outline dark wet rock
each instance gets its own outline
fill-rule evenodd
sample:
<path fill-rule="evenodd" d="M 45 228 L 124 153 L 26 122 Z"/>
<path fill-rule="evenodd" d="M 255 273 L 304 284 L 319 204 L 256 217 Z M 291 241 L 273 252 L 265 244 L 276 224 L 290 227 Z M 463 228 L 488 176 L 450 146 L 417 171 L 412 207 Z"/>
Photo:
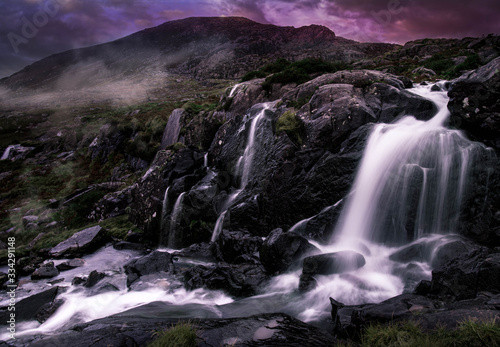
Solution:
<path fill-rule="evenodd" d="M 134 184 L 119 191 L 106 194 L 101 200 L 96 203 L 88 217 L 90 219 L 95 221 L 99 221 L 107 219 L 112 218 L 125 214 L 128 206 L 132 203 L 134 191 L 137 186 Z"/>
<path fill-rule="evenodd" d="M 92 290 L 91 289 L 90 296 L 97 295 L 109 292 L 118 291 L 119 291 L 119 288 L 118 288 L 114 285 L 108 282 L 104 282 L 106 283 L 101 283 L 97 284 Z"/>
<path fill-rule="evenodd" d="M 311 275 L 302 273 L 299 279 L 299 286 L 298 288 L 299 292 L 304 293 L 313 289 L 317 287 L 317 282 L 315 278 Z"/>
<path fill-rule="evenodd" d="M 499 148 L 500 146 L 500 105 L 499 101 L 500 93 L 500 57 L 493 60 L 489 63 L 472 72 L 468 73 L 453 81 L 449 92 L 450 100 L 448 106 L 451 113 L 451 121 L 452 125 L 465 130 L 472 138 L 476 139 Z"/>
<path fill-rule="evenodd" d="M 174 252 L 172 256 L 177 256 L 189 258 L 199 260 L 210 262 L 215 262 L 216 260 L 213 249 L 213 244 L 209 243 L 200 243 L 198 244 L 194 244 L 190 246 L 179 251 Z"/>
<path fill-rule="evenodd" d="M 340 251 L 338 252 L 330 253 L 311 256 L 304 258 L 303 265 L 303 273 L 311 275 L 324 275 L 335 274 L 353 271 L 365 265 L 366 262 L 364 257 L 359 253 L 352 251 Z"/>
<path fill-rule="evenodd" d="M 21 301 L 16 302 L 15 308 L 16 320 L 18 322 L 23 321 L 36 320 L 34 319 L 46 320 L 47 314 L 51 305 L 60 305 L 56 301 L 57 295 L 61 293 L 61 289 L 58 287 L 54 287 L 47 290 L 20 300 Z M 7 322 L 10 312 L 5 308 L 0 309 L 0 318 L 2 322 Z"/>
<path fill-rule="evenodd" d="M 82 285 L 86 282 L 86 278 L 81 277 L 77 276 L 78 277 L 74 277 L 72 281 L 72 285 Z"/>
<path fill-rule="evenodd" d="M 411 262 L 407 264 L 402 264 L 394 268 L 393 274 L 401 278 L 404 284 L 403 293 L 414 293 L 415 289 L 422 281 L 427 280 L 431 278 L 427 270 L 423 266 L 418 263 Z"/>
<path fill-rule="evenodd" d="M 407 263 L 411 261 L 418 261 L 422 262 L 429 259 L 437 241 L 428 242 L 425 240 L 419 240 L 409 245 L 402 247 L 400 250 L 396 251 L 388 257 L 390 260 L 403 263 Z"/>
<path fill-rule="evenodd" d="M 23 276 L 29 275 L 35 271 L 44 261 L 45 260 L 41 257 L 21 257 L 23 258 L 19 258 L 16 262 L 16 271 Z"/>
<path fill-rule="evenodd" d="M 113 247 L 114 249 L 119 250 L 131 250 L 144 251 L 146 250 L 146 246 L 144 244 L 132 242 L 124 241 L 120 241 L 113 245 Z"/>
<path fill-rule="evenodd" d="M 261 289 L 263 284 L 267 281 L 268 277 L 261 266 L 248 264 L 241 265 L 214 265 L 208 266 L 198 265 L 184 273 L 183 283 L 188 290 L 204 287 L 213 290 L 223 290 L 232 295 L 238 297 L 245 297 L 254 295 Z"/>
<path fill-rule="evenodd" d="M 59 275 L 59 270 L 54 266 L 54 262 L 51 262 L 53 261 L 43 264 L 38 268 L 31 274 L 31 279 L 36 280 L 47 278 L 51 278 L 56 276 Z"/>
<path fill-rule="evenodd" d="M 278 346 L 288 347 L 321 346 L 333 345 L 335 340 L 328 332 L 281 313 L 262 314 L 243 318 L 214 318 L 212 312 L 212 316 L 202 319 L 189 319 L 189 323 L 199 332 L 197 346 L 204 347 L 229 345 L 237 347 Z M 168 305 L 164 303 L 152 303 L 109 317 L 77 325 L 72 329 L 53 336 L 40 335 L 18 338 L 15 346 L 32 346 L 36 347 L 65 346 L 84 347 L 97 344 L 116 346 L 145 346 L 151 343 L 157 335 L 153 332 L 164 330 L 189 318 L 179 318 L 167 313 L 169 309 L 179 309 L 174 305 Z"/>
<path fill-rule="evenodd" d="M 304 237 L 293 233 L 285 232 L 281 229 L 276 229 L 271 232 L 260 248 L 259 253 L 261 261 L 267 272 L 271 274 L 277 273 L 285 271 L 295 262 L 299 260 L 308 254 L 315 252 L 319 252 L 319 250 L 308 242 Z"/>
<path fill-rule="evenodd" d="M 494 148 L 494 152 L 485 150 L 477 155 L 477 163 L 472 169 L 471 175 L 474 181 L 474 186 L 466 197 L 463 205 L 462 220 L 460 227 L 460 233 L 476 241 L 491 247 L 500 245 L 500 219 L 495 217 L 500 210 L 500 197 L 498 193 L 500 185 L 500 164 L 497 156 L 500 150 L 500 57 L 471 72 L 468 72 L 452 82 L 448 95 L 450 99 L 448 106 L 451 113 L 450 120 L 452 126 L 464 130 L 471 139 L 481 142 Z"/>
<path fill-rule="evenodd" d="M 2 272 L 0 272 L 0 287 L 1 289 L 6 282 L 7 282 L 9 278 L 7 274 Z"/>
<path fill-rule="evenodd" d="M 496 294 L 500 292 L 500 253 L 489 254 L 486 249 L 478 249 L 471 252 L 465 253 L 432 272 L 432 288 L 431 293 L 437 295 L 446 295 L 457 300 L 462 300 L 476 297 L 479 292 L 484 291 L 490 292 Z"/>
<path fill-rule="evenodd" d="M 88 276 L 85 283 L 84 284 L 85 287 L 89 288 L 93 287 L 106 276 L 104 273 L 101 273 L 95 270 L 88 275 Z"/>
<path fill-rule="evenodd" d="M 439 246 L 433 250 L 433 255 L 432 260 L 430 265 L 433 269 L 437 269 L 443 267 L 447 263 L 455 259 L 463 257 L 464 254 L 472 253 L 472 252 L 480 250 L 480 246 L 471 241 L 463 238 L 456 240 L 452 241 Z"/>
<path fill-rule="evenodd" d="M 102 163 L 107 163 L 109 155 L 116 151 L 123 146 L 127 138 L 126 134 L 119 129 L 118 125 L 113 123 L 114 124 L 106 124 L 101 127 L 98 135 L 89 146 L 89 151 L 92 159 L 100 157 Z"/>
<path fill-rule="evenodd" d="M 138 183 L 133 195 L 133 201 L 130 207 L 130 211 L 129 216 L 131 221 L 144 231 L 144 242 L 154 245 L 157 245 L 166 238 L 164 233 L 160 232 L 162 225 L 162 214 L 163 204 L 166 188 L 176 180 L 188 175 L 194 175 L 188 180 L 183 178 L 183 185 L 182 189 L 190 189 L 198 180 L 202 178 L 203 154 L 199 151 L 188 148 L 184 148 L 176 152 L 168 150 L 163 150 L 158 152 L 150 167 L 146 173 Z M 200 235 L 189 228 L 191 220 L 189 215 L 182 216 L 185 239 L 181 240 L 183 244 L 174 246 L 180 248 L 184 246 L 188 246 L 193 243 L 207 241 L 205 234 Z M 175 203 L 175 198 L 171 198 L 167 207 L 168 211 L 172 211 L 173 206 Z M 177 192 L 178 195 L 183 192 Z M 198 172 L 200 175 L 196 176 Z"/>
<path fill-rule="evenodd" d="M 435 107 L 430 101 L 403 90 L 406 84 L 395 76 L 375 71 L 363 70 L 349 72 L 345 71 L 340 71 L 334 74 L 326 74 L 304 84 L 283 98 L 285 101 L 306 99 L 307 103 L 296 114 L 304 121 L 307 135 L 307 142 L 311 145 L 329 149 L 335 153 L 340 145 L 354 130 L 365 124 L 372 122 L 390 122 L 401 115 L 410 114 L 419 119 L 429 119 L 435 111 Z"/>
<path fill-rule="evenodd" d="M 51 317 L 57 310 L 60 307 L 64 304 L 64 300 L 60 299 L 56 299 L 52 302 L 48 302 L 43 305 L 38 311 L 35 317 L 35 318 L 39 323 L 43 323 Z"/>
<path fill-rule="evenodd" d="M 68 257 L 79 257 L 93 252 L 104 245 L 107 240 L 106 230 L 99 226 L 93 226 L 95 227 L 88 228 L 76 233 L 68 239 L 60 243 L 50 250 L 49 254 L 53 257 L 57 258 Z"/>
<path fill-rule="evenodd" d="M 175 271 L 171 253 L 155 251 L 145 256 L 137 259 L 133 259 L 124 266 L 125 272 L 127 275 L 127 286 L 129 287 L 143 276 L 152 274 L 156 275 L 169 274 L 173 274 Z"/>
<path fill-rule="evenodd" d="M 56 267 L 59 271 L 65 271 L 79 267 L 83 266 L 85 264 L 85 260 L 80 258 L 74 258 L 76 259 L 71 259 L 62 263 L 58 264 Z"/>
<path fill-rule="evenodd" d="M 234 263 L 237 258 L 246 255 L 252 255 L 258 251 L 263 242 L 262 238 L 257 236 L 253 236 L 248 233 L 240 231 L 231 231 L 223 230 L 220 234 L 215 243 L 216 245 L 216 250 L 217 258 L 228 263 Z"/>

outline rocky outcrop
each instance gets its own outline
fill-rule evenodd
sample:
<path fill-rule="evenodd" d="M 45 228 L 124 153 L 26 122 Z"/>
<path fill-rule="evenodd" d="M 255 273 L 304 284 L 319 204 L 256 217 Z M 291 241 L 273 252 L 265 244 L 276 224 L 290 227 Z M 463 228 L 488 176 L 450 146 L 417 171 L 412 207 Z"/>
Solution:
<path fill-rule="evenodd" d="M 145 256 L 134 260 L 132 260 L 124 266 L 125 272 L 127 275 L 127 287 L 131 286 L 142 277 L 149 275 L 158 277 L 167 274 L 174 274 L 175 270 L 171 254 L 165 252 L 155 251 Z"/>
<path fill-rule="evenodd" d="M 70 257 L 70 258 L 82 256 L 93 252 L 104 245 L 107 239 L 106 231 L 101 226 L 97 226 L 88 228 L 76 233 L 68 239 L 60 243 L 49 251 L 49 256 L 56 258 Z"/>
<path fill-rule="evenodd" d="M 43 264 L 38 268 L 31 274 L 31 278 L 32 280 L 36 280 L 55 277 L 55 276 L 59 275 L 59 270 L 54 266 L 54 262 L 48 262 L 44 264 Z"/>
<path fill-rule="evenodd" d="M 338 252 L 316 255 L 304 258 L 303 263 L 303 268 L 302 273 L 310 275 L 325 275 L 336 274 L 353 271 L 365 265 L 366 262 L 364 256 L 354 251 L 342 251 Z"/>
<path fill-rule="evenodd" d="M 451 124 L 456 127 L 465 131 L 469 137 L 494 148 L 491 150 L 486 150 L 479 154 L 481 165 L 477 165 L 473 169 L 475 177 L 474 188 L 467 197 L 464 204 L 461 228 L 461 233 L 481 243 L 491 246 L 500 246 L 500 197 L 498 193 L 500 185 L 500 162 L 497 157 L 500 152 L 500 105 L 499 101 L 500 95 L 500 58 L 496 58 L 486 65 L 464 75 L 452 82 L 449 92 L 450 100 L 448 107 L 451 113 Z"/>
<path fill-rule="evenodd" d="M 189 291 L 198 288 L 207 288 L 213 290 L 222 290 L 235 297 L 245 297 L 257 294 L 268 279 L 268 277 L 261 266 L 248 264 L 236 265 L 218 265 L 207 266 L 198 265 L 189 270 L 184 273 L 183 281 L 184 285 Z"/>
<path fill-rule="evenodd" d="M 263 242 L 261 237 L 253 236 L 244 232 L 223 230 L 215 242 L 216 248 L 217 258 L 228 263 L 238 263 L 245 262 L 250 257 L 259 251 L 259 249 Z"/>
<path fill-rule="evenodd" d="M 500 148 L 500 102 L 498 101 L 500 96 L 500 56 L 487 64 L 472 72 L 470 72 L 453 81 L 449 91 L 450 101 L 448 107 L 451 113 L 451 124 L 466 131 L 471 137 L 492 146 L 496 148 Z"/>
<path fill-rule="evenodd" d="M 46 320 L 51 313 L 55 312 L 55 310 L 61 303 L 56 300 L 57 296 L 62 293 L 62 289 L 58 287 L 54 287 L 52 288 L 20 300 L 16 303 L 15 316 L 15 320 L 19 322 L 24 321 L 36 320 L 42 323 L 42 322 Z M 5 307 L 0 310 L 0 316 L 3 322 L 9 321 L 10 313 Z"/>
<path fill-rule="evenodd" d="M 231 345 L 236 347 L 251 346 L 276 346 L 301 347 L 305 345 L 320 346 L 332 345 L 335 341 L 332 335 L 326 331 L 300 321 L 285 314 L 275 313 L 258 315 L 242 318 L 226 318 L 222 319 L 213 317 L 202 319 L 189 319 L 194 329 L 199 332 L 197 345 L 202 347 Z M 170 318 L 165 316 L 165 312 L 172 306 L 164 303 L 153 303 L 109 317 L 78 325 L 74 329 L 52 336 L 43 336 L 19 337 L 16 341 L 16 346 L 24 346 L 45 347 L 59 345 L 70 345 L 76 347 L 84 347 L 94 344 L 97 340 L 101 344 L 117 346 L 144 346 L 150 344 L 157 336 L 151 332 L 160 331 L 184 321 L 177 318 Z"/>
<path fill-rule="evenodd" d="M 272 231 L 259 250 L 260 259 L 265 268 L 268 273 L 273 274 L 286 271 L 293 263 L 298 261 L 308 254 L 319 251 L 303 237 L 294 233 L 284 232 L 280 229 Z"/>

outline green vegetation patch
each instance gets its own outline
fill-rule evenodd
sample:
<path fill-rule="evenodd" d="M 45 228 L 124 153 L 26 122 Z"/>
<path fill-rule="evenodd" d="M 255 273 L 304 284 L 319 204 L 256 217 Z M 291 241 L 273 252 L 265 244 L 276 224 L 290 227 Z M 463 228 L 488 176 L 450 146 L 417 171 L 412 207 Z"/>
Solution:
<path fill-rule="evenodd" d="M 136 233 L 140 233 L 143 231 L 138 228 L 128 219 L 128 215 L 123 215 L 116 217 L 112 218 L 99 222 L 99 225 L 106 230 L 109 235 L 116 239 L 125 240 L 129 231 Z"/>
<path fill-rule="evenodd" d="M 302 145 L 303 141 L 301 136 L 303 131 L 303 124 L 299 117 L 293 111 L 289 110 L 284 113 L 277 121 L 276 126 L 276 133 L 285 132 L 293 142 L 299 145 Z"/>
<path fill-rule="evenodd" d="M 258 70 L 251 71 L 244 75 L 241 81 L 244 82 L 256 78 L 262 78 L 267 77 L 262 86 L 265 91 L 270 93 L 273 84 L 287 84 L 292 83 L 301 84 L 307 82 L 317 75 L 327 73 L 332 73 L 341 70 L 347 69 L 349 65 L 343 62 L 331 62 L 318 58 L 308 58 L 294 62 L 290 62 L 284 58 L 280 58 L 275 61 L 264 66 Z"/>
<path fill-rule="evenodd" d="M 424 332 L 421 328 L 418 323 L 409 321 L 401 323 L 386 325 L 376 325 L 368 326 L 361 337 L 361 346 L 380 347 L 413 347 L 429 346 L 444 347 L 453 346 L 457 347 L 492 346 L 500 346 L 500 327 L 498 323 L 498 317 L 486 321 L 480 321 L 473 319 L 469 319 L 460 323 L 458 327 L 452 330 L 441 328 L 428 332 Z"/>
<path fill-rule="evenodd" d="M 187 322 L 185 323 L 180 323 L 164 331 L 157 334 L 159 336 L 153 342 L 148 345 L 150 347 L 193 347 L 197 346 L 197 333 L 195 329 L 191 323 Z"/>

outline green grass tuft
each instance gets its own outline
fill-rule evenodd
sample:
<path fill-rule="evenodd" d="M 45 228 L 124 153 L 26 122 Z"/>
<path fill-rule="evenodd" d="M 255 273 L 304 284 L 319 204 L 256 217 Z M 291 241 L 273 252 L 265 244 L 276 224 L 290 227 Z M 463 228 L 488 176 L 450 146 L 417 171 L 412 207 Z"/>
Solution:
<path fill-rule="evenodd" d="M 150 347 L 195 347 L 197 344 L 197 335 L 196 331 L 191 323 L 188 322 L 184 323 L 180 323 L 162 332 L 158 333 L 158 338 L 148 345 Z"/>
<path fill-rule="evenodd" d="M 485 321 L 480 321 L 471 318 L 460 323 L 456 329 L 449 330 L 442 327 L 429 332 L 423 332 L 418 323 L 409 321 L 395 324 L 385 325 L 376 325 L 368 326 L 361 336 L 361 346 L 379 347 L 414 347 L 427 346 L 446 347 L 450 346 L 461 347 L 500 346 L 500 326 L 497 321 L 497 317 Z"/>
<path fill-rule="evenodd" d="M 289 110 L 284 113 L 277 121 L 276 126 L 276 133 L 284 132 L 288 135 L 290 139 L 299 145 L 302 145 L 303 141 L 301 136 L 303 128 L 303 124 L 301 120 L 296 116 L 295 112 Z"/>

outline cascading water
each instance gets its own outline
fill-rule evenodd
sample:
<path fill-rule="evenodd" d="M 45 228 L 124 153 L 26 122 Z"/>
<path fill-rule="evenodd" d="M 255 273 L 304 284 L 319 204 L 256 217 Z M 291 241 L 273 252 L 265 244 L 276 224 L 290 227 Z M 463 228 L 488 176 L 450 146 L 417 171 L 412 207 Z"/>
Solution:
<path fill-rule="evenodd" d="M 184 317 L 236 317 L 266 312 L 285 312 L 305 321 L 319 320 L 330 316 L 329 296 L 345 304 L 376 303 L 402 293 L 405 287 L 404 278 L 412 268 L 419 280 L 430 278 L 431 270 L 432 250 L 449 241 L 452 236 L 432 235 L 453 232 L 458 222 L 461 201 L 467 192 L 467 178 L 477 150 L 483 149 L 481 145 L 468 141 L 459 132 L 443 127 L 449 114 L 446 108 L 447 99 L 444 92 L 430 92 L 429 87 L 416 87 L 413 92 L 429 98 L 435 102 L 439 110 L 435 117 L 425 123 L 408 116 L 392 124 L 379 124 L 375 126 L 370 137 L 351 193 L 342 201 L 344 208 L 331 243 L 327 246 L 310 241 L 323 253 L 354 249 L 365 256 L 366 265 L 349 273 L 315 276 L 317 286 L 303 295 L 296 295 L 301 273 L 300 269 L 274 277 L 267 287 L 262 289 L 263 294 L 234 302 L 221 292 L 199 289 L 189 292 L 170 278 L 143 283 L 146 288 L 130 290 L 125 286 L 126 276 L 123 272 L 123 264 L 141 254 L 114 250 L 109 247 L 87 256 L 83 267 L 64 272 L 52 280 L 62 280 L 58 285 L 69 289 L 61 296 L 66 302 L 43 324 L 34 321 L 18 324 L 20 334 L 48 333 L 126 310 L 153 301 L 170 303 L 164 312 L 176 318 L 181 310 Z M 222 227 L 226 213 L 249 182 L 258 140 L 258 128 L 271 104 L 263 104 L 261 110 L 247 121 L 251 122 L 243 154 L 236 164 L 236 172 L 240 179 L 239 188 L 230 194 L 223 207 L 212 238 L 216 238 Z M 87 274 L 94 269 L 105 272 L 107 281 L 119 290 L 97 294 L 90 289 L 71 285 L 71 278 Z M 424 244 L 430 256 L 423 260 L 415 260 L 407 264 L 389 260 L 391 255 L 407 246 L 412 239 L 414 244 Z M 168 244 L 171 248 L 175 238 L 175 225 L 181 213 L 184 192 L 177 198 L 171 214 Z M 49 280 L 41 280 L 36 283 L 26 282 L 18 292 L 19 299 L 50 288 Z M 167 215 L 168 187 L 163 202 L 162 214 Z M 295 225 L 296 230 L 306 224 L 305 220 Z M 8 305 L 5 299 L 0 305 Z"/>
<path fill-rule="evenodd" d="M 239 83 L 237 84 L 235 84 L 232 88 L 229 95 L 230 98 L 234 97 L 234 95 L 235 95 L 238 88 L 241 84 Z"/>
<path fill-rule="evenodd" d="M 170 187 L 167 187 L 164 194 L 164 198 L 162 204 L 161 220 L 160 227 L 160 244 L 163 244 L 164 241 L 163 238 L 164 235 L 168 235 L 168 231 L 166 230 L 168 223 L 167 224 L 168 207 L 168 203 L 169 203 L 168 199 L 168 195 Z"/>
<path fill-rule="evenodd" d="M 260 123 L 265 117 L 266 111 L 270 109 L 275 103 L 264 103 L 261 110 L 251 119 L 250 127 L 246 144 L 243 154 L 237 161 L 235 169 L 235 173 L 240 179 L 239 188 L 231 194 L 229 196 L 223 205 L 222 212 L 220 213 L 213 231 L 211 241 L 214 242 L 217 238 L 221 231 L 223 226 L 224 220 L 228 210 L 241 192 L 244 190 L 248 183 L 252 170 L 253 159 L 255 154 L 255 149 L 257 138 L 257 129 Z M 247 122 L 243 126 L 244 128 Z"/>
<path fill-rule="evenodd" d="M 177 225 L 179 222 L 179 217 L 181 216 L 182 210 L 182 204 L 185 193 L 185 191 L 178 196 L 171 213 L 170 228 L 168 235 L 167 246 L 174 248 L 176 247 L 175 243 L 176 237 L 176 229 Z"/>
<path fill-rule="evenodd" d="M 429 121 L 420 121 L 411 116 L 406 116 L 392 124 L 375 124 L 369 139 L 351 191 L 347 196 L 330 244 L 325 246 L 311 241 L 323 253 L 351 250 L 361 253 L 366 258 L 366 265 L 354 271 L 342 274 L 314 276 L 318 286 L 298 298 L 294 298 L 284 307 L 284 311 L 292 314 L 305 321 L 313 321 L 329 315 L 328 296 L 346 304 L 376 303 L 397 295 L 416 283 L 407 282 L 406 278 L 430 279 L 433 250 L 450 241 L 452 236 L 442 236 L 457 231 L 462 200 L 467 191 L 467 178 L 477 154 L 484 151 L 484 146 L 467 140 L 459 131 L 447 129 L 444 125 L 449 117 L 447 106 L 448 99 L 445 91 L 431 91 L 431 86 L 417 86 L 409 91 L 432 100 L 436 105 L 439 112 Z M 301 270 L 275 277 L 266 290 L 267 294 L 290 293 L 298 286 Z M 390 256 L 412 242 L 424 245 L 427 252 L 423 259 L 404 264 L 390 260 Z M 296 224 L 291 230 L 304 228 L 308 219 Z"/>
<path fill-rule="evenodd" d="M 444 124 L 449 116 L 446 92 L 431 92 L 429 87 L 420 86 L 411 90 L 416 94 L 426 97 L 434 102 L 438 108 L 438 112 L 430 121 L 419 121 L 409 115 L 392 124 L 377 124 L 371 134 L 350 195 L 347 201 L 334 234 L 335 239 L 344 242 L 354 239 L 375 241 L 400 244 L 414 240 L 426 234 L 442 234 L 456 231 L 459 218 L 462 198 L 466 188 L 467 176 L 471 166 L 474 162 L 474 156 L 481 146 L 468 140 L 458 131 L 445 128 Z"/>

